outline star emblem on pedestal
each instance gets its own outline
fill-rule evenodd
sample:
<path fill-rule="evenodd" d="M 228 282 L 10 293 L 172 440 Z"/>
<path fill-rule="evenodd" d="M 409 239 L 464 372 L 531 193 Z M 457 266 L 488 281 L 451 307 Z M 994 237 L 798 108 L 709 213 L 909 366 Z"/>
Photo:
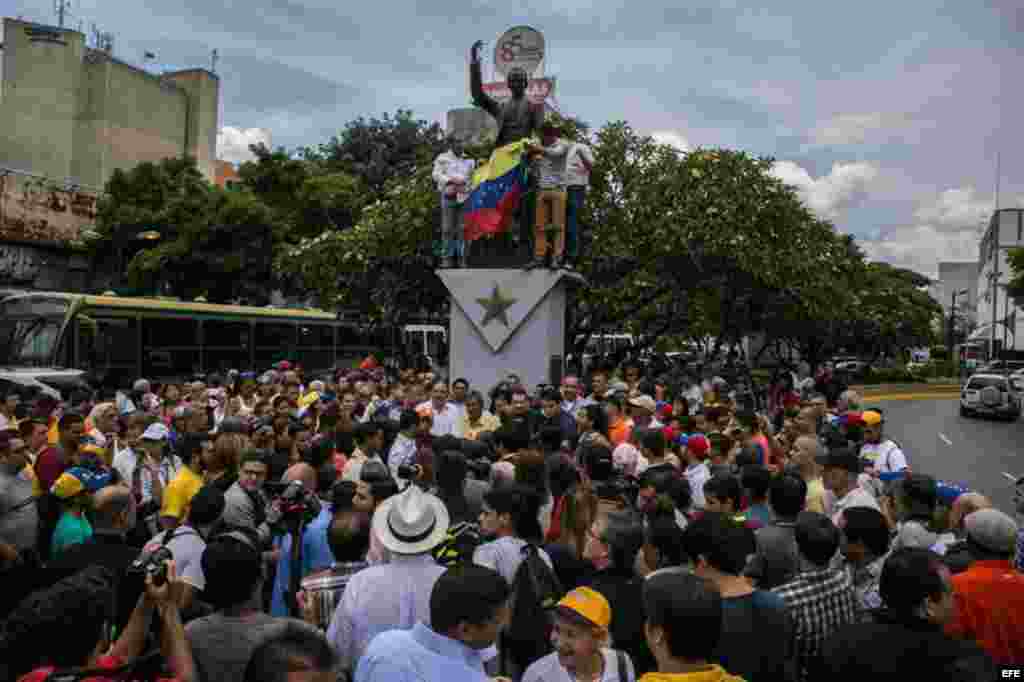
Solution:
<path fill-rule="evenodd" d="M 486 327 L 491 321 L 496 320 L 500 321 L 507 329 L 510 325 L 507 313 L 508 309 L 517 302 L 517 299 L 511 298 L 506 298 L 501 292 L 497 283 L 494 283 L 493 290 L 490 298 L 477 298 L 475 301 L 485 309 L 485 315 L 481 323 L 481 327 Z"/>

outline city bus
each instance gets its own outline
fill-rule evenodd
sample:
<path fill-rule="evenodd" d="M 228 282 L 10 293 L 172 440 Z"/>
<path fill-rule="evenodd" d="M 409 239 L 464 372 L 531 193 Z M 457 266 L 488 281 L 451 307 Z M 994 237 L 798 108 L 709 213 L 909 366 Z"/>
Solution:
<path fill-rule="evenodd" d="M 71 368 L 85 371 L 92 381 L 102 384 L 123 384 L 126 377 L 145 377 L 153 380 L 174 379 L 230 369 L 262 370 L 281 360 L 289 360 L 312 372 L 353 365 L 371 353 L 382 355 L 391 349 L 394 341 L 386 329 L 372 330 L 356 323 L 339 321 L 336 315 L 322 310 L 240 306 L 162 298 L 127 297 L 49 292 L 37 292 L 11 296 L 0 301 L 0 365 L 10 369 L 35 368 Z"/>

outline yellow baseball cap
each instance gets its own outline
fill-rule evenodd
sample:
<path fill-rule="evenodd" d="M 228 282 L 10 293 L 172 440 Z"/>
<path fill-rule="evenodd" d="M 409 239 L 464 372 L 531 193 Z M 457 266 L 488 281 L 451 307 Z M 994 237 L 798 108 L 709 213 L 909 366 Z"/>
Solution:
<path fill-rule="evenodd" d="M 558 602 L 557 607 L 567 609 L 580 616 L 597 627 L 603 629 L 607 629 L 611 621 L 611 611 L 609 603 L 603 595 L 589 587 L 578 587 L 567 594 Z"/>
<path fill-rule="evenodd" d="M 878 412 L 869 410 L 862 413 L 861 418 L 864 423 L 869 426 L 874 426 L 880 424 L 882 421 L 882 416 Z"/>

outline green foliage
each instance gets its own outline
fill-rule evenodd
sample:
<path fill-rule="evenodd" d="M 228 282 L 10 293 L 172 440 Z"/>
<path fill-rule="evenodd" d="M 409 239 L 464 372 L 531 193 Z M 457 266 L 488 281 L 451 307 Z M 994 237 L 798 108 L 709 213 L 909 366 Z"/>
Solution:
<path fill-rule="evenodd" d="M 1009 265 L 1011 278 L 1007 286 L 1007 293 L 1013 300 L 1015 306 L 1020 307 L 1024 307 L 1024 248 L 1015 248 L 1008 251 L 1007 256 L 1007 260 Z"/>
<path fill-rule="evenodd" d="M 128 282 L 132 287 L 189 298 L 204 295 L 211 300 L 230 300 L 238 298 L 260 303 L 267 295 L 267 283 L 272 276 L 270 255 L 276 226 L 273 212 L 250 191 L 226 191 L 209 184 L 198 171 L 192 159 L 164 159 L 158 163 L 144 163 L 127 172 L 118 170 L 112 175 L 98 209 L 97 230 L 102 237 L 91 244 L 98 259 L 114 257 L 116 270 L 127 270 Z M 160 233 L 160 239 L 152 242 L 140 241 L 137 236 L 141 232 L 154 230 Z"/>

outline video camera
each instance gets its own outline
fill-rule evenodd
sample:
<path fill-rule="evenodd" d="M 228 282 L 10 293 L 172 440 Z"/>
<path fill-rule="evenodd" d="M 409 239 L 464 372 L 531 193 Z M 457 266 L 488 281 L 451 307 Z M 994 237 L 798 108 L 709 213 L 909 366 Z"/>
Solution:
<path fill-rule="evenodd" d="M 424 470 L 420 465 L 412 464 L 407 464 L 405 465 L 398 465 L 396 474 L 400 478 L 410 480 L 418 480 Z"/>
<path fill-rule="evenodd" d="M 317 517 L 321 510 L 321 504 L 314 491 L 307 490 L 301 481 L 296 480 L 287 483 L 269 482 L 264 485 L 265 490 L 272 495 L 271 506 L 276 506 L 280 511 L 280 523 L 286 526 L 291 527 L 300 523 L 307 524 Z"/>
<path fill-rule="evenodd" d="M 166 562 L 173 560 L 173 553 L 163 545 L 152 551 L 144 553 L 130 565 L 128 572 L 151 577 L 154 585 L 161 586 L 167 582 L 167 567 Z"/>

